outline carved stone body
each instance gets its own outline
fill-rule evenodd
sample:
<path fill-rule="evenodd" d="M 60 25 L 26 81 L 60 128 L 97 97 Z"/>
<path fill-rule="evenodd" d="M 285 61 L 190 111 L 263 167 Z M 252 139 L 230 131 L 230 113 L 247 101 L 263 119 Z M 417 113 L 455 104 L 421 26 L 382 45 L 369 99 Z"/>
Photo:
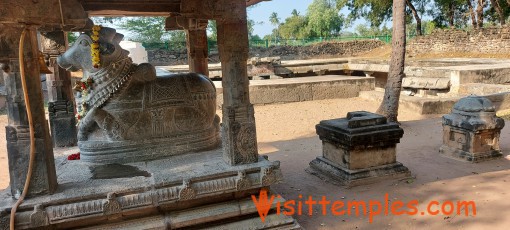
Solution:
<path fill-rule="evenodd" d="M 76 100 L 78 111 L 81 115 L 78 131 L 78 136 L 81 159 L 93 162 L 118 163 L 149 160 L 184 153 L 214 148 L 219 145 L 219 118 L 216 114 L 216 94 L 214 84 L 206 77 L 195 73 L 169 75 L 156 77 L 156 70 L 149 64 L 134 65 L 128 56 L 128 52 L 120 48 L 119 43 L 123 36 L 108 28 L 102 28 L 100 33 L 101 67 L 93 68 L 91 59 L 90 50 L 92 42 L 89 35 L 83 33 L 68 51 L 58 58 L 59 65 L 69 70 L 83 69 L 85 77 L 77 88 Z"/>

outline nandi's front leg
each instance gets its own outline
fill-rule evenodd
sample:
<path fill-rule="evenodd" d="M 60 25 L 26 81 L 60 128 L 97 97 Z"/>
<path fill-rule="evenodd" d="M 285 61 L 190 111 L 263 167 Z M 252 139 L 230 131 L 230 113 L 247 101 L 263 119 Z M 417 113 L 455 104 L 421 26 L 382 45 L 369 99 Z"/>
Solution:
<path fill-rule="evenodd" d="M 80 120 L 80 122 L 78 128 L 78 140 L 80 141 L 84 141 L 88 140 L 89 136 L 89 134 L 93 131 L 94 125 L 96 122 L 95 115 L 96 117 L 97 111 L 99 109 L 93 108 Z"/>
<path fill-rule="evenodd" d="M 89 139 L 89 135 L 93 132 L 96 125 L 99 129 L 103 131 L 103 135 L 110 141 L 124 140 L 124 130 L 118 121 L 110 114 L 106 111 L 102 109 L 98 108 L 94 108 L 89 111 L 84 118 L 80 121 L 80 125 L 78 131 L 78 141 L 85 141 Z"/>

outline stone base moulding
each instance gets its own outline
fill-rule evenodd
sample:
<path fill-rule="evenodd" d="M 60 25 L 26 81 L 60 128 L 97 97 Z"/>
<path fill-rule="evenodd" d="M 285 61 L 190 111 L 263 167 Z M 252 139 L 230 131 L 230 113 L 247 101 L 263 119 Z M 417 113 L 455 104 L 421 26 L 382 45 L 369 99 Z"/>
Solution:
<path fill-rule="evenodd" d="M 443 156 L 457 160 L 466 161 L 466 162 L 477 163 L 490 160 L 497 158 L 500 158 L 504 155 L 500 152 L 502 151 L 494 150 L 485 153 L 475 154 L 468 152 L 464 151 L 444 145 L 442 146 L 441 146 L 439 151 Z"/>
<path fill-rule="evenodd" d="M 333 162 L 322 157 L 318 157 L 310 162 L 310 167 L 306 171 L 322 179 L 337 185 L 349 187 L 374 183 L 386 179 L 401 179 L 411 177 L 411 173 L 408 168 L 399 162 L 357 170 L 350 170 L 337 165 Z"/>
<path fill-rule="evenodd" d="M 34 197 L 25 201 L 16 214 L 16 229 L 39 229 L 43 228 L 56 229 L 78 229 L 82 228 L 95 229 L 205 229 L 300 229 L 299 225 L 292 217 L 281 215 L 274 215 L 275 211 L 269 211 L 270 215 L 262 222 L 250 195 L 258 196 L 261 189 L 269 190 L 270 186 L 282 180 L 279 162 L 271 162 L 260 156 L 256 163 L 231 166 L 223 161 L 221 148 L 210 151 L 173 156 L 173 158 L 126 164 L 95 164 L 82 161 L 67 161 L 63 156 L 57 159 L 60 186 L 54 194 Z M 0 195 L 0 230 L 9 229 L 9 210 L 15 201 L 5 189 Z"/>

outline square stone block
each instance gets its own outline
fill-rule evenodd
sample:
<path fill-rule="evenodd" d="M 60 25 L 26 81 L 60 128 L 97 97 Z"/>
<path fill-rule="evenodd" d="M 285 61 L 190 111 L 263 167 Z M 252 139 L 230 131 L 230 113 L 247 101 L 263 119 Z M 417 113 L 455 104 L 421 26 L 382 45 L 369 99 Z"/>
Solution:
<path fill-rule="evenodd" d="M 490 100 L 486 98 L 475 96 L 469 96 L 458 101 L 454 106 L 451 113 L 443 116 L 443 144 L 439 151 L 445 156 L 459 160 L 471 162 L 478 162 L 500 157 L 502 156 L 499 145 L 500 130 L 504 127 L 504 120 L 496 116 L 495 108 Z"/>
<path fill-rule="evenodd" d="M 380 115 L 363 111 L 348 113 L 346 118 L 322 121 L 316 127 L 317 133 L 323 143 L 323 154 L 319 157 L 311 162 L 307 171 L 324 179 L 331 179 L 337 184 L 351 186 L 374 182 L 384 178 L 400 178 L 410 176 L 410 171 L 400 163 L 396 161 L 396 145 L 400 140 L 403 135 L 403 130 L 395 123 L 387 122 L 386 118 Z"/>

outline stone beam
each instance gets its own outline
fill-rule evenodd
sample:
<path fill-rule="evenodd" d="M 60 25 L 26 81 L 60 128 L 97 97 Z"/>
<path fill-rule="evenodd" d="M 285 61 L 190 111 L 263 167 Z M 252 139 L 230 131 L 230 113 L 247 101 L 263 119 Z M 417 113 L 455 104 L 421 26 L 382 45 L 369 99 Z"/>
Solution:
<path fill-rule="evenodd" d="M 224 100 L 223 108 L 222 131 L 224 155 L 224 160 L 231 165 L 247 164 L 257 162 L 258 156 L 256 132 L 253 106 L 250 102 L 249 95 L 249 81 L 247 72 L 248 44 L 248 36 L 246 8 L 244 3 L 235 0 L 223 1 L 229 10 L 229 14 L 236 15 L 238 18 L 226 18 L 222 20 L 217 20 L 218 32 L 218 45 L 222 69 L 223 100 Z"/>
<path fill-rule="evenodd" d="M 50 68 L 54 74 L 47 74 L 46 82 L 48 91 L 48 107 L 51 132 L 54 146 L 59 147 L 73 146 L 77 144 L 77 140 L 76 123 L 74 115 L 74 103 L 71 85 L 71 76 L 69 72 L 64 69 L 59 67 L 56 61 L 57 56 L 65 52 L 68 46 L 67 35 L 64 31 L 54 31 L 54 32 L 41 33 L 41 45 L 43 53 L 49 57 Z"/>
<path fill-rule="evenodd" d="M 9 169 L 11 195 L 16 198 L 22 193 L 27 173 L 29 160 L 30 144 L 29 124 L 25 107 L 24 95 L 21 83 L 20 68 L 18 60 L 19 55 L 18 50 L 20 35 L 23 28 L 16 26 L 10 26 L 0 23 L 0 61 L 3 65 L 3 74 L 6 82 L 8 124 L 6 128 L 7 150 Z M 33 117 L 36 141 L 35 146 L 36 155 L 32 179 L 28 193 L 28 196 L 51 193 L 56 190 L 57 183 L 52 144 L 45 115 L 40 78 L 39 63 L 39 55 L 36 28 L 30 25 L 25 41 L 24 57 L 26 79 L 27 79 L 28 96 Z"/>
<path fill-rule="evenodd" d="M 81 0 L 82 4 L 84 8 L 90 15 L 99 16 L 166 16 L 170 13 L 180 11 L 180 0 L 158 0 L 154 1 L 142 0 L 111 0 L 107 1 L 101 0 Z"/>
<path fill-rule="evenodd" d="M 231 0 L 209 0 L 205 1 L 201 0 L 158 0 L 154 1 L 150 0 L 111 0 L 107 1 L 101 0 L 80 0 L 80 1 L 84 8 L 90 15 L 97 16 L 168 16 L 170 12 L 179 14 L 184 12 L 184 15 L 190 18 L 217 19 L 221 18 L 222 14 L 217 12 L 227 12 L 226 17 L 229 17 L 229 6 L 224 7 L 223 3 Z M 247 7 L 268 0 L 246 0 L 245 5 Z M 212 11 L 202 9 L 204 7 Z"/>
<path fill-rule="evenodd" d="M 76 30 L 86 27 L 88 20 L 88 16 L 81 5 L 77 0 L 25 0 L 2 0 L 0 3 L 0 24 L 12 24 L 16 25 L 20 24 L 33 25 L 38 25 L 38 29 L 44 31 L 50 31 L 55 29 Z"/>

